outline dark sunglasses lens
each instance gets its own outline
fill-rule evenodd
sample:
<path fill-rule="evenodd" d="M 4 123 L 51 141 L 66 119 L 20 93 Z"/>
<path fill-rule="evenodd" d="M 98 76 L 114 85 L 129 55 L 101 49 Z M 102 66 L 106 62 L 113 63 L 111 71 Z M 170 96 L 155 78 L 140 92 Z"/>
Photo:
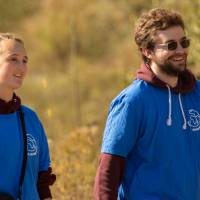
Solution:
<path fill-rule="evenodd" d="M 177 47 L 177 42 L 176 41 L 172 41 L 168 43 L 168 50 L 175 50 Z"/>
<path fill-rule="evenodd" d="M 190 45 L 190 40 L 188 39 L 183 40 L 181 42 L 181 46 L 184 48 L 188 48 Z"/>

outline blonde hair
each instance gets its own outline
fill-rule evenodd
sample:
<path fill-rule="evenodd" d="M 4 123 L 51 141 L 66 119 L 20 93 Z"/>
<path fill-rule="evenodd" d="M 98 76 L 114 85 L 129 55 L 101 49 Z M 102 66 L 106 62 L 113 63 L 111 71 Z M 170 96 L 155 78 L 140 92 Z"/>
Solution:
<path fill-rule="evenodd" d="M 18 42 L 24 45 L 24 43 L 22 39 L 14 34 L 10 33 L 0 33 L 0 42 L 6 40 L 13 40 Z"/>
<path fill-rule="evenodd" d="M 2 53 L 1 44 L 2 41 L 11 40 L 16 41 L 14 42 L 18 42 L 24 46 L 24 44 L 23 40 L 14 34 L 10 33 L 0 33 L 0 55 Z"/>

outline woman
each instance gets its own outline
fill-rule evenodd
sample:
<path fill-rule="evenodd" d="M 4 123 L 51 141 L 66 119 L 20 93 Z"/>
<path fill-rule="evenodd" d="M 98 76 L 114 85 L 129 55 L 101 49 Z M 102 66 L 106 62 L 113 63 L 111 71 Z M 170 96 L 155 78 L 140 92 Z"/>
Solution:
<path fill-rule="evenodd" d="M 55 175 L 51 173 L 49 152 L 48 145 L 45 133 L 41 123 L 36 114 L 36 113 L 29 108 L 21 104 L 20 98 L 15 94 L 15 90 L 21 87 L 27 72 L 28 57 L 22 40 L 11 34 L 0 34 L 0 144 L 0 161 L 1 159 L 0 168 L 0 199 L 11 199 L 34 200 L 44 199 L 49 200 L 52 198 L 49 186 L 55 182 Z"/>

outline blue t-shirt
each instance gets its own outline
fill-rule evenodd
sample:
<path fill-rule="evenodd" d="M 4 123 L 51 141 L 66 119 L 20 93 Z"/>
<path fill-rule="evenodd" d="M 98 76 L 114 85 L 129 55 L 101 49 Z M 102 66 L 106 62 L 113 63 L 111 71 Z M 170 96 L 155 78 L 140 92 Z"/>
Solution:
<path fill-rule="evenodd" d="M 17 112 L 9 114 L 0 114 L 0 157 L 1 161 L 0 166 L 0 192 L 6 192 L 17 198 L 18 193 L 19 189 L 19 181 L 21 173 L 22 162 L 23 158 L 23 134 L 21 129 L 20 120 Z M 40 121 L 37 116 L 33 111 L 23 105 L 22 108 L 24 115 L 27 137 L 27 162 L 25 175 L 23 184 L 22 189 L 22 200 L 40 200 L 37 189 L 37 185 L 38 173 L 41 171 L 47 170 L 50 165 L 50 161 L 48 145 L 46 136 L 44 130 Z"/>
<path fill-rule="evenodd" d="M 126 158 L 124 175 L 118 191 L 119 200 L 200 200 L 200 82 L 197 80 L 195 88 L 192 92 L 181 95 L 171 92 L 171 111 L 172 123 L 170 127 L 166 122 L 169 115 L 169 91 L 167 89 L 160 89 L 142 80 L 135 80 L 132 84 L 118 95 L 111 104 L 105 129 L 102 147 L 102 153 L 107 153 L 121 156 Z M 184 120 L 184 116 L 187 123 L 186 129 L 183 128 Z"/>

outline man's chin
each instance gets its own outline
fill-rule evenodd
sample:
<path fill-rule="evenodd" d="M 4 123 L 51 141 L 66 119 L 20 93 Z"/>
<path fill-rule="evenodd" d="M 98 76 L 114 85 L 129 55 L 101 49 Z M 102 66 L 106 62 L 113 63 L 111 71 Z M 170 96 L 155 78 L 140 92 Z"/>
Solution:
<path fill-rule="evenodd" d="M 177 72 L 177 73 L 185 71 L 186 67 L 186 64 L 184 63 L 176 64 L 176 65 L 172 63 L 171 62 L 168 66 L 169 70 L 171 67 L 171 70 Z"/>
<path fill-rule="evenodd" d="M 186 65 L 180 65 L 182 66 L 178 66 L 176 69 L 176 71 L 180 73 L 186 70 Z"/>
<path fill-rule="evenodd" d="M 163 71 L 163 72 L 172 77 L 178 77 L 180 73 L 181 74 L 185 69 L 186 68 L 180 69 L 181 68 L 177 69 L 170 69 Z"/>
<path fill-rule="evenodd" d="M 163 73 L 167 74 L 167 75 L 175 77 L 179 76 L 179 74 L 183 72 L 183 70 L 184 72 L 186 68 L 186 64 L 185 62 L 174 65 L 176 64 L 172 62 L 165 62 L 167 63 L 159 64 L 158 65 Z"/>

